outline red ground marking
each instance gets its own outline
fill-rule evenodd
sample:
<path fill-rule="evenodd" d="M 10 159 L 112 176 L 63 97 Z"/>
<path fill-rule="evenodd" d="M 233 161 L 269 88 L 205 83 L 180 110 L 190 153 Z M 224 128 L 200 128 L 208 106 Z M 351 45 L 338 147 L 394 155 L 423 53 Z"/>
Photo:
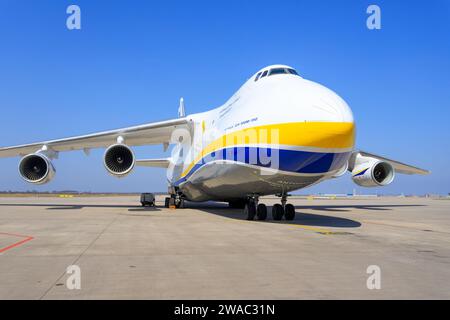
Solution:
<path fill-rule="evenodd" d="M 22 240 L 17 242 L 3 248 L 0 248 L 0 254 L 15 247 L 19 246 L 35 238 L 31 236 L 28 236 L 16 234 L 4 233 L 0 232 L 0 235 L 4 235 L 22 238 L 25 238 Z"/>

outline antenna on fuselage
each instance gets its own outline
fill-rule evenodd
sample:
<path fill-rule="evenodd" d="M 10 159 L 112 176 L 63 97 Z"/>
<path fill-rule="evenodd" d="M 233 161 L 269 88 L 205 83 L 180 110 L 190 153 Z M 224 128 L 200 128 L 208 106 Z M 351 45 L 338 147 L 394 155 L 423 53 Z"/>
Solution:
<path fill-rule="evenodd" d="M 183 96 L 182 98 L 181 96 L 179 104 L 178 115 L 180 118 L 185 117 L 185 109 Z"/>

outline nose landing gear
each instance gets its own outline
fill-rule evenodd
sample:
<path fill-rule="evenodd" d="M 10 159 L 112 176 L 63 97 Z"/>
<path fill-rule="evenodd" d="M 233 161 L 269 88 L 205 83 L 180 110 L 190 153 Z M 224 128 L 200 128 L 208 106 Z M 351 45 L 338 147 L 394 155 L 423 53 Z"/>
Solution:
<path fill-rule="evenodd" d="M 185 200 L 179 195 L 173 195 L 173 193 L 170 197 L 166 197 L 165 200 L 165 207 L 168 208 L 174 208 L 172 207 L 179 208 L 184 208 L 185 206 Z"/>

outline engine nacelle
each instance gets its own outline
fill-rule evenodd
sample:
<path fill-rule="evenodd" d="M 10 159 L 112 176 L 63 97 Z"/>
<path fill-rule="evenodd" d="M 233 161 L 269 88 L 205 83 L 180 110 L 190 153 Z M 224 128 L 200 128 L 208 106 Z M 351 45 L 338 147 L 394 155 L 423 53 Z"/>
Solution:
<path fill-rule="evenodd" d="M 135 163 L 135 157 L 133 151 L 129 147 L 124 144 L 116 144 L 111 146 L 105 151 L 104 158 L 104 163 L 105 167 L 109 173 L 117 177 L 123 177 L 130 173 L 134 167 Z"/>
<path fill-rule="evenodd" d="M 19 163 L 19 173 L 22 178 L 27 182 L 35 184 L 44 184 L 50 181 L 55 175 L 56 171 L 51 161 L 44 155 L 40 153 L 36 153 L 27 155 L 22 158 Z"/>
<path fill-rule="evenodd" d="M 369 187 L 384 186 L 390 184 L 394 179 L 395 173 L 394 169 L 390 163 L 371 158 L 372 160 L 365 162 L 363 162 L 353 168 L 352 173 L 352 180 L 357 184 L 364 187 Z"/>

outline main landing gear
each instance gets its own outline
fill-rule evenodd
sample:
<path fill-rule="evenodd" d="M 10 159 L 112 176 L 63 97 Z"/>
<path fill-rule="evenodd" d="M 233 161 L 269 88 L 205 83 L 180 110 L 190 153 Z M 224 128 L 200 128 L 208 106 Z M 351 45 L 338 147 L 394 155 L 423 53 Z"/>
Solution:
<path fill-rule="evenodd" d="M 257 220 L 258 220 L 262 221 L 267 219 L 267 209 L 266 205 L 262 203 L 258 203 L 258 197 L 254 196 L 248 198 L 244 206 L 244 211 L 247 220 L 254 220 L 256 216 Z"/>
<path fill-rule="evenodd" d="M 286 203 L 287 201 L 287 196 L 289 195 L 283 194 L 276 195 L 280 197 L 281 197 L 281 204 L 275 204 L 272 208 L 272 214 L 273 220 L 279 221 L 283 219 L 283 215 L 286 220 L 291 221 L 295 219 L 295 208 L 292 204 Z"/>
<path fill-rule="evenodd" d="M 258 196 L 254 195 L 249 197 L 246 199 L 241 199 L 228 202 L 231 208 L 236 208 L 243 209 L 247 220 L 252 220 L 256 219 L 262 221 L 267 219 L 267 209 L 266 205 L 258 202 Z"/>
<path fill-rule="evenodd" d="M 252 220 L 256 219 L 262 221 L 267 219 L 267 208 L 265 204 L 259 202 L 259 196 L 249 196 L 247 199 L 243 200 L 234 201 L 229 203 L 230 207 L 235 208 L 243 208 L 247 220 Z M 295 219 L 295 207 L 291 204 L 286 204 L 288 195 L 284 194 L 279 196 L 281 197 L 281 204 L 274 204 L 272 208 L 272 216 L 273 220 L 278 221 L 282 220 L 283 216 L 287 221 L 291 221 Z"/>

